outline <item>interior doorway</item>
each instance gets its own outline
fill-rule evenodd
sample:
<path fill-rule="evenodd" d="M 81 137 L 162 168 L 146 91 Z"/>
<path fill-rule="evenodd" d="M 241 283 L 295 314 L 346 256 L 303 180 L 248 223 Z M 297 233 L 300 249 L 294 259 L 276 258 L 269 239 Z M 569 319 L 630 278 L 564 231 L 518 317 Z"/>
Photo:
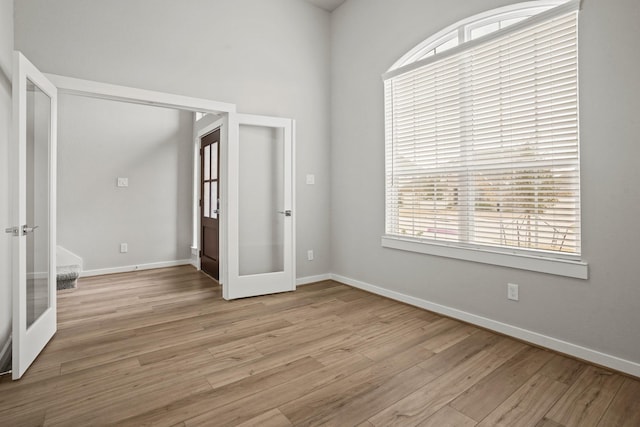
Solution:
<path fill-rule="evenodd" d="M 220 127 L 200 138 L 200 154 L 201 164 L 200 185 L 201 239 L 200 264 L 202 271 L 219 281 L 220 257 L 220 224 L 219 220 L 220 210 Z"/>
<path fill-rule="evenodd" d="M 294 163 L 295 155 L 295 121 L 289 118 L 243 114 L 236 112 L 236 105 L 199 98 L 195 98 L 49 74 L 47 76 L 62 93 L 191 111 L 195 118 L 193 145 L 193 182 L 191 263 L 200 269 L 202 205 L 200 205 L 201 187 L 201 138 L 215 130 L 220 129 L 218 149 L 219 155 L 218 209 L 219 233 L 219 282 L 222 286 L 223 298 L 228 300 L 295 290 L 295 167 Z M 247 174 L 247 154 L 252 159 L 254 153 L 251 147 L 257 143 L 261 149 L 270 148 L 271 160 L 262 171 L 278 189 L 275 204 L 264 205 L 262 215 L 271 220 L 258 237 L 265 237 L 259 241 L 255 240 L 256 234 L 250 232 L 254 210 L 245 204 L 259 189 L 250 184 L 256 177 L 254 173 Z M 255 248 L 269 246 L 278 250 L 277 258 L 269 254 L 277 263 L 264 268 L 255 268 Z"/>

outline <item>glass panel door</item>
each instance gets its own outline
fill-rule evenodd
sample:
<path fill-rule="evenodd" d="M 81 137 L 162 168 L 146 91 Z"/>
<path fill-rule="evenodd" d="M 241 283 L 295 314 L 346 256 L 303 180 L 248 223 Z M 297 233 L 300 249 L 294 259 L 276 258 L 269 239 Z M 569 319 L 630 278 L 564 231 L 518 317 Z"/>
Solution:
<path fill-rule="evenodd" d="M 240 298 L 295 290 L 295 243 L 294 234 L 295 222 L 293 180 L 294 170 L 293 160 L 294 156 L 293 123 L 291 119 L 239 114 L 229 114 L 228 159 L 227 200 L 229 216 L 226 223 L 228 240 L 227 246 L 228 276 L 223 285 L 223 298 L 228 299 Z"/>
<path fill-rule="evenodd" d="M 54 85 L 21 54 L 17 51 L 14 55 L 13 90 L 13 124 L 14 134 L 11 150 L 12 154 L 13 210 L 13 226 L 7 230 L 13 234 L 13 298 L 12 379 L 19 379 L 53 336 L 56 330 L 56 266 L 55 256 L 56 238 L 55 227 L 56 173 L 57 91 Z"/>

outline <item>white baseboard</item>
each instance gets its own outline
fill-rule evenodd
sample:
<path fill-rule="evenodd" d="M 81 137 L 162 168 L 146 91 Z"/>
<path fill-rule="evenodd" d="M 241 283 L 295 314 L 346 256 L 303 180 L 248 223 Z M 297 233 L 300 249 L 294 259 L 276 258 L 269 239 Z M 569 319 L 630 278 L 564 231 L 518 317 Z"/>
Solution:
<path fill-rule="evenodd" d="M 332 279 L 332 275 L 329 273 L 325 274 L 313 276 L 310 276 L 298 278 L 296 280 L 296 284 L 297 286 L 301 286 Z"/>
<path fill-rule="evenodd" d="M 87 277 L 110 274 L 136 271 L 170 267 L 186 265 L 190 265 L 191 261 L 189 258 L 184 260 L 180 260 L 160 262 L 117 267 L 82 271 L 79 277 Z"/>
<path fill-rule="evenodd" d="M 627 360 L 555 338 L 463 311 L 386 289 L 360 281 L 339 275 L 331 274 L 332 280 L 382 296 L 418 307 L 453 318 L 491 330 L 546 348 L 625 373 L 640 378 L 640 363 Z"/>
<path fill-rule="evenodd" d="M 7 341 L 0 351 L 0 372 L 2 372 L 5 370 L 3 368 L 6 366 L 11 358 L 12 348 L 12 338 L 13 337 L 9 336 Z M 6 368 L 11 369 L 11 365 Z"/>

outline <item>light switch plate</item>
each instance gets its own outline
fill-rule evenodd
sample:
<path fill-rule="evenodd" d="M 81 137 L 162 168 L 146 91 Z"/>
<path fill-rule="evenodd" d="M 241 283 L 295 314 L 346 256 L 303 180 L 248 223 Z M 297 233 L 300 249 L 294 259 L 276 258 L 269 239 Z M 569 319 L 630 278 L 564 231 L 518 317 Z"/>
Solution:
<path fill-rule="evenodd" d="M 315 175 L 311 174 L 307 174 L 306 177 L 306 184 L 309 185 L 314 185 L 315 183 Z"/>
<path fill-rule="evenodd" d="M 128 187 L 128 178 L 124 177 L 118 177 L 117 180 L 117 187 Z"/>

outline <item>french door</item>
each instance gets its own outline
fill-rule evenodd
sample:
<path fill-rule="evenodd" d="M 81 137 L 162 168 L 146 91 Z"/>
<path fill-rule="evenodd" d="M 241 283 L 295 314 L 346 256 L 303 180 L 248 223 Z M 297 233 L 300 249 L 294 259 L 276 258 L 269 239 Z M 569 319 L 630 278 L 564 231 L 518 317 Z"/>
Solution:
<path fill-rule="evenodd" d="M 223 220 L 227 228 L 226 239 L 227 243 L 226 276 L 223 281 L 223 296 L 226 300 L 295 290 L 295 243 L 294 179 L 294 160 L 293 119 L 231 113 L 228 117 L 228 143 L 222 156 L 227 162 L 226 202 L 227 214 L 222 210 Z"/>
<path fill-rule="evenodd" d="M 293 119 L 238 114 L 228 105 L 202 99 L 179 97 L 161 93 L 143 92 L 91 83 L 95 93 L 81 85 L 78 91 L 74 79 L 57 77 L 56 81 L 64 89 L 128 101 L 133 100 L 193 110 L 201 106 L 213 110 L 220 108 L 229 112 L 222 121 L 220 148 L 220 175 L 223 179 L 220 189 L 221 236 L 220 267 L 224 299 L 233 299 L 295 290 L 294 129 Z M 20 378 L 56 332 L 56 156 L 57 88 L 21 54 L 14 54 L 13 99 L 12 188 L 13 224 L 6 231 L 13 234 L 13 332 L 12 375 L 14 379 Z"/>
<path fill-rule="evenodd" d="M 55 259 L 56 237 L 56 153 L 57 89 L 44 75 L 19 52 L 14 52 L 13 90 L 13 106 L 12 181 L 13 226 L 6 230 L 13 235 L 13 296 L 12 379 L 19 379 L 56 332 L 56 263 Z"/>

